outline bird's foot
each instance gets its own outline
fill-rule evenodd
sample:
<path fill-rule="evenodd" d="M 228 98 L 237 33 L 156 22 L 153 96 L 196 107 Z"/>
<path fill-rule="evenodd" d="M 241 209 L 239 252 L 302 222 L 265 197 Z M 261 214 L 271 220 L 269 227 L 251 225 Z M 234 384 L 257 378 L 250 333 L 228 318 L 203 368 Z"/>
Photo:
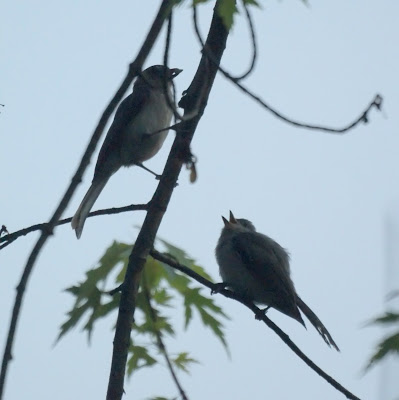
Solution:
<path fill-rule="evenodd" d="M 154 172 L 145 166 L 141 163 L 136 163 L 137 166 L 141 168 L 155 176 L 155 179 L 159 180 L 161 179 L 162 175 L 160 175 Z"/>
<path fill-rule="evenodd" d="M 214 284 L 214 286 L 211 291 L 211 295 L 217 294 L 219 293 L 226 288 L 227 284 L 223 282 L 219 283 Z"/>
<path fill-rule="evenodd" d="M 268 307 L 267 307 L 263 309 L 259 309 L 255 314 L 255 319 L 258 320 L 262 320 L 263 318 L 266 314 L 270 307 L 269 305 Z"/>

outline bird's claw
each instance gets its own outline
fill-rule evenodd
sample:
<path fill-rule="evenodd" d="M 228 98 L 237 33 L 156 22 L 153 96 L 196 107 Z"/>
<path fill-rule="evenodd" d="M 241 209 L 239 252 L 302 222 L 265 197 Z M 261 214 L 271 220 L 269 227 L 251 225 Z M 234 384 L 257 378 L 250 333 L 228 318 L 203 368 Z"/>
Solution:
<path fill-rule="evenodd" d="M 214 284 L 214 286 L 211 290 L 211 295 L 217 294 L 221 292 L 222 290 L 226 288 L 227 285 L 223 282 L 219 283 Z"/>
<path fill-rule="evenodd" d="M 259 309 L 255 314 L 255 319 L 258 320 L 262 320 L 264 316 L 265 316 L 267 312 L 270 307 L 269 305 L 268 307 L 267 307 L 263 309 Z"/>

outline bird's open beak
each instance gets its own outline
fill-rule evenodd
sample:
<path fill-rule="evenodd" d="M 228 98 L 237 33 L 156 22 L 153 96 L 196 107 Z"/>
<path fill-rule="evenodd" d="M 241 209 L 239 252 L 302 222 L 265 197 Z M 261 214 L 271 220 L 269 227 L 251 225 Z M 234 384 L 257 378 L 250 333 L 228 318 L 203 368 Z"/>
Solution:
<path fill-rule="evenodd" d="M 237 221 L 234 216 L 232 212 L 233 211 L 230 211 L 230 215 L 229 222 L 235 224 L 237 224 Z"/>
<path fill-rule="evenodd" d="M 172 69 L 170 69 L 170 79 L 173 79 L 183 71 L 182 69 L 174 68 Z"/>
<path fill-rule="evenodd" d="M 230 222 L 223 216 L 222 215 L 222 219 L 224 223 L 225 227 L 229 227 L 230 226 Z"/>
<path fill-rule="evenodd" d="M 232 212 L 230 210 L 230 216 L 228 221 L 223 215 L 222 218 L 222 219 L 224 223 L 225 227 L 229 227 L 232 228 L 232 226 L 238 224 L 238 223 L 234 216 Z"/>

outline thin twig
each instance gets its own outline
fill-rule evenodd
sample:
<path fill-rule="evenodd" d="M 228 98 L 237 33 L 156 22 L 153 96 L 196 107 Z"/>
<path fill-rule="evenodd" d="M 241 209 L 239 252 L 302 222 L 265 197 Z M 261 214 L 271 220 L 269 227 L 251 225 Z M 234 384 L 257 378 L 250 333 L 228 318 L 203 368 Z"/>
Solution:
<path fill-rule="evenodd" d="M 169 95 L 168 84 L 169 83 L 166 75 L 163 81 L 163 85 L 164 95 L 169 107 L 172 111 L 174 115 L 175 122 L 181 121 L 183 117 L 177 109 L 176 104 L 176 91 L 173 79 L 170 81 L 172 85 L 173 89 L 172 94 L 174 99 L 170 99 Z M 168 62 L 172 31 L 173 21 L 173 12 L 171 12 L 169 16 L 168 21 L 166 37 L 164 54 L 163 61 L 164 66 L 167 67 L 169 66 L 169 62 Z"/>
<path fill-rule="evenodd" d="M 310 124 L 301 122 L 293 119 L 276 110 L 275 108 L 269 105 L 261 98 L 239 82 L 240 77 L 236 78 L 219 65 L 218 64 L 218 69 L 222 74 L 242 91 L 271 113 L 276 117 L 281 120 L 296 127 L 301 128 L 321 131 L 334 134 L 342 134 L 346 133 L 361 123 L 368 123 L 370 110 L 374 108 L 381 112 L 383 97 L 377 93 L 367 108 L 361 113 L 359 117 L 355 119 L 350 123 L 341 128 L 333 128 L 321 125 Z M 205 46 L 198 27 L 198 19 L 195 5 L 193 7 L 193 18 L 194 30 L 203 51 L 208 55 L 210 60 L 215 63 L 212 55 Z"/>
<path fill-rule="evenodd" d="M 15 299 L 5 347 L 2 362 L 0 377 L 0 400 L 3 399 L 6 377 L 10 360 L 12 359 L 12 350 L 21 307 L 26 286 L 34 266 L 41 250 L 61 217 L 77 187 L 81 181 L 83 174 L 89 164 L 91 157 L 93 153 L 109 118 L 131 83 L 142 67 L 159 34 L 168 10 L 173 6 L 173 0 L 163 0 L 149 32 L 134 62 L 130 64 L 128 73 L 118 90 L 104 111 L 94 132 L 72 180 L 45 229 L 41 230 L 41 234 L 29 256 L 19 283 L 17 287 L 17 293 Z"/>
<path fill-rule="evenodd" d="M 242 0 L 242 4 L 244 9 L 250 32 L 250 35 L 252 47 L 252 54 L 250 66 L 246 72 L 239 76 L 233 77 L 237 81 L 242 80 L 244 79 L 251 74 L 254 69 L 256 63 L 257 57 L 257 42 L 254 24 L 251 15 L 249 11 L 249 8 L 245 0 Z"/>
<path fill-rule="evenodd" d="M 12 243 L 17 239 L 22 236 L 24 236 L 32 232 L 40 230 L 48 230 L 48 223 L 39 223 L 19 230 L 0 237 L 0 243 L 4 243 L 0 246 L 0 250 L 6 247 Z M 101 215 L 112 215 L 132 211 L 144 211 L 148 209 L 148 204 L 142 204 L 132 205 L 134 204 L 126 206 L 109 208 L 93 211 L 89 213 L 88 218 Z M 55 226 L 63 225 L 71 222 L 72 218 L 73 217 L 69 217 L 58 221 Z"/>
<path fill-rule="evenodd" d="M 215 284 L 198 274 L 191 269 L 177 262 L 173 259 L 153 249 L 150 254 L 153 258 L 166 264 L 180 271 L 189 276 L 213 291 L 216 291 L 226 297 L 236 300 L 253 311 L 255 315 L 259 318 L 282 339 L 287 346 L 312 369 L 336 389 L 345 395 L 349 399 L 354 400 L 358 400 L 360 399 L 345 388 L 319 367 L 302 352 L 292 341 L 286 333 L 285 333 L 263 313 L 261 313 L 261 310 L 252 303 L 245 300 L 231 291 L 224 289 L 220 290 L 218 284 Z"/>
<path fill-rule="evenodd" d="M 144 271 L 142 281 L 142 288 L 147 304 L 149 311 L 150 317 L 153 323 L 153 331 L 155 335 L 157 340 L 157 344 L 160 351 L 163 355 L 168 367 L 169 371 L 176 386 L 183 400 L 189 400 L 183 388 L 178 379 L 172 363 L 170 360 L 169 356 L 163 341 L 161 332 L 156 326 L 157 316 L 156 312 L 151 303 L 151 296 L 148 287 L 146 279 L 146 275 Z"/>
<path fill-rule="evenodd" d="M 199 108 L 199 102 L 192 112 L 189 113 L 185 112 L 183 116 L 178 110 L 176 106 L 176 91 L 174 82 L 172 79 L 171 83 L 173 87 L 173 100 L 170 99 L 167 87 L 167 82 L 165 79 L 163 89 L 165 96 L 167 102 L 169 107 L 172 111 L 174 115 L 175 122 L 180 121 L 187 121 L 191 119 L 197 117 Z M 168 61 L 170 48 L 172 31 L 173 21 L 173 16 L 171 12 L 168 21 L 167 32 L 166 36 L 164 54 L 163 58 L 163 62 L 164 66 L 168 67 L 169 63 Z"/>

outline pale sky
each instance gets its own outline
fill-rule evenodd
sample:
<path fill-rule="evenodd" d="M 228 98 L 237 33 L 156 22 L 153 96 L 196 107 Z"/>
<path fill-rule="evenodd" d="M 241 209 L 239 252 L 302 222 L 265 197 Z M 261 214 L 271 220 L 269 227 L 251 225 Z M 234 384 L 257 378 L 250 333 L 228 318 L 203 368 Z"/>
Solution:
<path fill-rule="evenodd" d="M 256 70 L 244 83 L 277 109 L 300 121 L 340 127 L 355 119 L 378 92 L 384 97 L 383 113 L 371 112 L 369 122 L 342 136 L 298 129 L 279 121 L 218 75 L 206 110 L 195 135 L 191 149 L 198 159 L 198 182 L 190 184 L 187 170 L 183 170 L 158 234 L 186 251 L 216 279 L 220 280 L 213 252 L 222 227 L 221 217 L 231 209 L 237 216 L 252 220 L 259 231 L 270 236 L 290 251 L 292 274 L 298 293 L 318 315 L 341 348 L 341 354 L 329 349 L 311 326 L 306 330 L 295 321 L 273 310 L 268 314 L 312 360 L 361 399 L 382 399 L 380 393 L 381 371 L 378 366 L 363 376 L 362 370 L 384 331 L 364 326 L 367 321 L 384 310 L 386 256 L 385 225 L 387 215 L 398 216 L 399 185 L 398 150 L 399 103 L 398 74 L 399 2 L 393 0 L 311 1 L 308 8 L 301 1 L 266 1 L 263 10 L 252 9 L 260 45 Z M 158 6 L 158 1 L 119 1 L 3 2 L 1 16 L 2 50 L 0 103 L 1 163 L 0 224 L 5 224 L 10 232 L 49 219 L 71 179 L 99 117 L 127 71 L 128 63 L 135 57 Z M 27 288 L 6 387 L 6 400 L 106 398 L 116 313 L 97 325 L 90 346 L 77 328 L 55 347 L 51 347 L 74 299 L 62 290 L 80 281 L 114 239 L 133 243 L 145 213 L 138 212 L 89 219 L 79 242 L 69 226 L 60 226 L 43 250 Z M 178 374 L 190 400 L 208 398 L 245 399 L 336 399 L 345 398 L 300 361 L 283 342 L 241 305 L 220 296 L 214 300 L 233 318 L 224 325 L 232 356 L 230 360 L 221 345 L 198 321 L 187 331 L 165 341 L 170 352 L 188 351 L 202 363 L 191 367 L 191 375 Z M 27 257 L 39 233 L 23 237 L 0 252 L 0 339 L 3 352 L 15 291 Z M 191 14 L 188 4 L 176 9 L 170 65 L 185 70 L 176 80 L 178 96 L 187 88 L 196 70 L 201 54 L 191 26 Z M 119 171 L 108 183 L 93 209 L 147 202 L 158 182 L 137 167 Z M 145 399 L 155 395 L 174 396 L 178 394 L 165 367 L 140 371 L 126 385 L 126 399 Z M 230 36 L 222 65 L 233 73 L 241 73 L 249 64 L 250 48 L 246 24 L 241 17 Z M 95 158 L 64 216 L 72 216 L 91 182 Z M 172 131 L 161 152 L 146 165 L 161 173 L 173 139 Z M 162 63 L 163 34 L 147 61 L 146 66 Z M 212 11 L 210 6 L 199 8 L 203 36 L 207 32 Z M 182 327 L 181 310 L 176 310 L 176 325 Z"/>

